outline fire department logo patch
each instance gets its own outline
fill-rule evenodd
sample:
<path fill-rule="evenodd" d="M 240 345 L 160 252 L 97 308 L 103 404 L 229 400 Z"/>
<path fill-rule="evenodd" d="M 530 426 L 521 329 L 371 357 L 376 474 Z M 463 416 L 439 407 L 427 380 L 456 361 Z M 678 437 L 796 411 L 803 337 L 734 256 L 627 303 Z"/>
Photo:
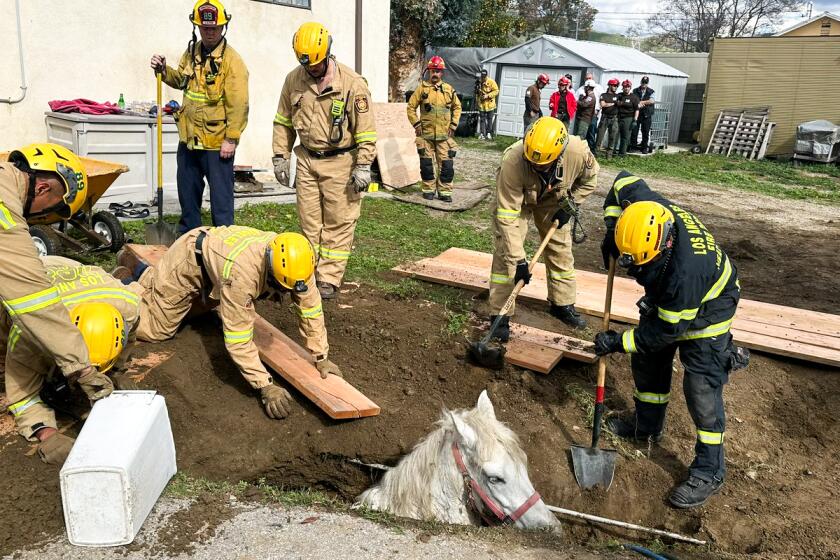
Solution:
<path fill-rule="evenodd" d="M 587 169 L 592 169 L 593 165 L 594 167 L 595 160 L 594 156 L 590 151 L 587 156 L 585 161 L 585 165 Z"/>
<path fill-rule="evenodd" d="M 367 97 L 363 95 L 355 96 L 354 103 L 355 109 L 357 113 L 365 113 L 369 111 L 369 102 Z"/>

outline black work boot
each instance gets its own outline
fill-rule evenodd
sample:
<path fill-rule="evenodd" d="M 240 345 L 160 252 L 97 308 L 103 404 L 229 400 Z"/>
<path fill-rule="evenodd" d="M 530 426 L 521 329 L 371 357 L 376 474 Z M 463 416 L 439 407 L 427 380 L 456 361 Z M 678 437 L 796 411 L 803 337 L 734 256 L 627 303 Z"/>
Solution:
<path fill-rule="evenodd" d="M 501 320 L 495 331 L 494 330 L 493 338 L 498 339 L 500 342 L 505 343 L 509 341 L 510 335 L 509 316 L 504 316 Z M 496 315 L 490 315 L 490 322 L 491 326 L 498 316 Z"/>
<path fill-rule="evenodd" d="M 639 430 L 637 424 L 635 413 L 630 414 L 614 415 L 608 417 L 605 421 L 605 425 L 607 429 L 619 438 L 639 442 L 644 442 L 651 441 L 655 443 L 660 441 L 663 437 L 662 433 L 651 433 Z"/>
<path fill-rule="evenodd" d="M 423 192 L 422 195 L 423 199 L 428 200 L 433 200 L 435 197 L 435 193 L 433 192 Z"/>
<path fill-rule="evenodd" d="M 437 197 L 443 202 L 451 203 L 452 201 L 452 196 L 448 194 L 441 194 Z"/>
<path fill-rule="evenodd" d="M 688 479 L 674 489 L 668 498 L 670 502 L 675 508 L 686 509 L 703 505 L 710 497 L 719 492 L 724 482 L 714 477 L 709 482 L 691 474 Z"/>
<path fill-rule="evenodd" d="M 331 284 L 326 282 L 318 281 L 316 284 L 322 299 L 335 299 L 338 295 L 338 288 Z"/>
<path fill-rule="evenodd" d="M 549 310 L 550 314 L 570 326 L 577 329 L 582 329 L 588 326 L 586 322 L 576 310 L 573 304 L 560 306 L 552 303 Z"/>

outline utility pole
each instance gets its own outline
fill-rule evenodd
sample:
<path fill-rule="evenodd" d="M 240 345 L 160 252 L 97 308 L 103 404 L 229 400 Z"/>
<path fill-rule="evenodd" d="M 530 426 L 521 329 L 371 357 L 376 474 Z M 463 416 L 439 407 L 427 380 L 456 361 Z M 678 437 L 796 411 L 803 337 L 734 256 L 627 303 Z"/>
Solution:
<path fill-rule="evenodd" d="M 579 28 L 581 11 L 581 7 L 579 4 L 578 8 L 576 21 L 575 40 L 578 40 L 579 32 Z"/>

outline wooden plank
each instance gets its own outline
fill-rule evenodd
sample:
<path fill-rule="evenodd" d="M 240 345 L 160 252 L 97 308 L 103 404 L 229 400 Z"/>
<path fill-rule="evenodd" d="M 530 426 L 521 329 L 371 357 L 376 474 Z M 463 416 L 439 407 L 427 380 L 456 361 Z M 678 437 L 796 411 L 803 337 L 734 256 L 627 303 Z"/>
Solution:
<path fill-rule="evenodd" d="M 565 335 L 521 324 L 511 323 L 511 340 L 519 340 L 553 349 L 562 353 L 563 357 L 586 363 L 593 363 L 598 359 L 594 352 L 594 345 L 590 342 Z"/>
<path fill-rule="evenodd" d="M 739 304 L 732 331 L 737 343 L 754 349 L 840 367 L 840 316 L 742 299 Z M 397 272 L 436 282 L 473 290 L 484 290 L 489 288 L 489 272 L 493 255 L 474 251 L 452 248 L 434 258 L 395 268 Z M 591 315 L 601 316 L 603 312 L 603 295 L 606 283 L 606 275 L 577 270 L 577 310 Z M 634 303 L 643 295 L 643 289 L 632 280 L 625 278 L 615 278 L 612 317 L 617 322 L 638 324 L 638 311 Z M 538 264 L 533 272 L 533 279 L 519 294 L 525 300 L 544 302 L 547 296 L 544 265 Z"/>
<path fill-rule="evenodd" d="M 349 419 L 379 415 L 381 408 L 342 378 L 331 375 L 323 381 L 314 365 L 314 359 L 308 351 L 296 343 L 263 318 L 259 316 L 254 326 L 254 340 L 259 349 L 261 359 L 265 363 L 333 419 Z M 127 244 L 119 260 L 125 267 L 134 264 L 140 260 L 151 265 L 156 264 L 166 251 L 166 247 L 131 244 Z"/>
<path fill-rule="evenodd" d="M 517 366 L 544 374 L 548 374 L 557 364 L 563 356 L 563 352 L 559 350 L 534 343 L 521 339 L 513 339 L 505 345 L 506 349 L 505 358 L 507 362 Z"/>

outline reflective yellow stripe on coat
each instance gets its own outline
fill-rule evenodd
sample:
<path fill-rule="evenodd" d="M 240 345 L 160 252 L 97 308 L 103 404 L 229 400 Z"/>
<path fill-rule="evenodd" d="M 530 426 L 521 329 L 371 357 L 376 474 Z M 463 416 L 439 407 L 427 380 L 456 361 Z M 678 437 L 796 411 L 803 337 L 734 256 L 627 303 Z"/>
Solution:
<path fill-rule="evenodd" d="M 3 304 L 6 308 L 10 316 L 20 315 L 36 311 L 57 303 L 61 301 L 57 288 L 53 287 L 23 297 L 4 301 Z"/>

